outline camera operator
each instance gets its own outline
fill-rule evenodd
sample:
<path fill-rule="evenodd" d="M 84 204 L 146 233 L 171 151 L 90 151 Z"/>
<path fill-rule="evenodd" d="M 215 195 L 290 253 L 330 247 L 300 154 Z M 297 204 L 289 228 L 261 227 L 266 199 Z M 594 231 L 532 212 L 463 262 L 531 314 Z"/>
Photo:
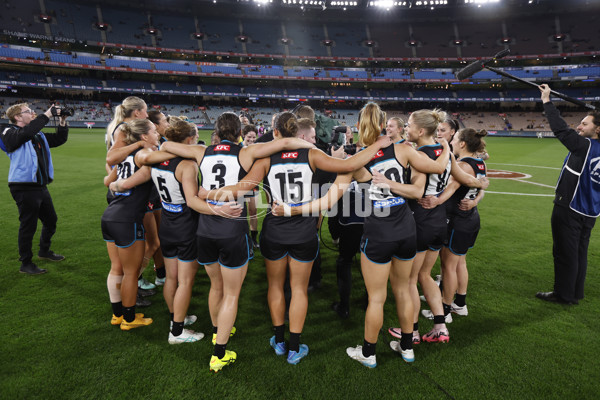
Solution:
<path fill-rule="evenodd" d="M 0 145 L 10 159 L 10 166 L 8 180 L 10 191 L 18 207 L 20 224 L 18 236 L 18 242 L 21 265 L 20 272 L 30 274 L 43 274 L 47 270 L 39 268 L 32 261 L 32 240 L 37 228 L 37 220 L 40 219 L 43 225 L 40 240 L 39 258 L 55 261 L 62 261 L 65 257 L 55 253 L 50 249 L 51 239 L 56 230 L 57 216 L 54 209 L 52 199 L 46 186 L 53 181 L 54 171 L 50 151 L 50 147 L 57 147 L 65 143 L 68 137 L 68 128 L 66 124 L 66 115 L 61 115 L 61 109 L 53 106 L 37 117 L 26 102 L 11 106 L 6 113 L 11 124 L 2 131 Z M 55 133 L 44 134 L 40 131 L 49 121 L 51 116 L 60 116 L 60 121 Z"/>

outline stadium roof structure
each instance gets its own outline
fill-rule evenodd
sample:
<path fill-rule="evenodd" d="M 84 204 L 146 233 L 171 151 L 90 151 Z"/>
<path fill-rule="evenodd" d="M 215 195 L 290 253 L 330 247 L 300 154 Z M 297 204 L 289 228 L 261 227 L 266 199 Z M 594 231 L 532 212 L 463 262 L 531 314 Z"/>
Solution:
<path fill-rule="evenodd" d="M 417 0 L 408 1 L 402 0 L 175 0 L 168 2 L 161 0 L 146 0 L 143 4 L 144 9 L 179 13 L 200 12 L 205 15 L 228 15 L 233 17 L 254 15 L 265 17 L 294 19 L 304 16 L 327 20 L 365 20 L 401 18 L 428 20 L 452 18 L 463 16 L 467 18 L 476 15 L 488 14 L 498 18 L 512 15 L 585 12 L 590 9 L 598 8 L 600 4 L 599 0 Z M 127 3 L 117 0 L 104 0 L 101 4 L 124 8 L 140 8 L 139 3 Z M 97 5 L 97 0 L 78 0 L 73 2 L 77 4 Z"/>

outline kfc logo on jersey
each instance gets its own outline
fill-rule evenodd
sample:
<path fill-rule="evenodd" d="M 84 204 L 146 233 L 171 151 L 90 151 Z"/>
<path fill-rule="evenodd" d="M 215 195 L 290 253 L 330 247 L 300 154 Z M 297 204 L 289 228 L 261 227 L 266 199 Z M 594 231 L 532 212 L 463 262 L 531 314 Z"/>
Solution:
<path fill-rule="evenodd" d="M 438 157 L 442 154 L 443 150 L 441 149 L 435 149 L 434 152 L 435 156 Z"/>
<path fill-rule="evenodd" d="M 485 166 L 481 164 L 479 164 L 477 165 L 479 169 L 483 171 L 484 169 L 485 171 Z"/>
<path fill-rule="evenodd" d="M 372 160 L 383 156 L 384 155 L 383 150 L 379 150 L 373 157 Z"/>
<path fill-rule="evenodd" d="M 215 147 L 215 151 L 230 151 L 230 145 L 216 145 Z"/>
<path fill-rule="evenodd" d="M 170 162 L 170 160 L 168 160 L 163 162 L 159 165 L 164 166 L 168 166 Z"/>
<path fill-rule="evenodd" d="M 282 159 L 296 159 L 298 156 L 298 152 L 289 152 L 287 153 L 283 153 L 282 155 Z"/>

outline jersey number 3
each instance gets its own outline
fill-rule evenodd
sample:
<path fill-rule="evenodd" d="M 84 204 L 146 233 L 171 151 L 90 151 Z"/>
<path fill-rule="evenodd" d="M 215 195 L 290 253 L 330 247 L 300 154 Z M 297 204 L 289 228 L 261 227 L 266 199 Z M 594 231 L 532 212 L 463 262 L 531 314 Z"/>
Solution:
<path fill-rule="evenodd" d="M 226 166 L 222 164 L 215 164 L 212 169 L 212 173 L 214 173 L 215 174 L 214 179 L 216 183 L 217 184 L 211 184 L 210 189 L 214 189 L 221 188 L 225 186 L 225 180 L 224 178 L 226 174 Z"/>

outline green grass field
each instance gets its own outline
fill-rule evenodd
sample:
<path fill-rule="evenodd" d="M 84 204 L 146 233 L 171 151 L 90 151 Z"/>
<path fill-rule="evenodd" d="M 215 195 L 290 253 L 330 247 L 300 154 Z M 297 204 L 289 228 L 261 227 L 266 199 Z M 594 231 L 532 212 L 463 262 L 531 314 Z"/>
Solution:
<path fill-rule="evenodd" d="M 331 302 L 337 299 L 334 252 L 323 247 L 323 288 L 309 295 L 309 311 L 301 341 L 310 347 L 310 355 L 295 367 L 275 356 L 267 341 L 272 334 L 266 298 L 266 277 L 260 252 L 251 263 L 242 292 L 236 325 L 239 331 L 230 341 L 229 348 L 238 352 L 238 361 L 215 376 L 207 367 L 213 348 L 207 337 L 198 343 L 172 346 L 167 343 L 169 315 L 160 293 L 152 298 L 153 306 L 140 310 L 155 320 L 151 327 L 124 332 L 109 324 L 111 310 L 105 283 L 110 264 L 100 229 L 100 218 L 106 206 L 103 178 L 105 149 L 100 131 L 73 130 L 66 145 L 52 150 L 55 167 L 55 182 L 49 186 L 60 221 L 52 249 L 66 256 L 66 260 L 55 264 L 39 260 L 38 265 L 50 271 L 42 276 L 20 275 L 17 248 L 18 211 L 6 184 L 0 192 L 1 229 L 0 234 L 0 334 L 0 399 L 68 398 L 337 399 L 484 399 L 593 399 L 599 396 L 600 345 L 596 335 L 600 330 L 597 314 L 600 305 L 599 234 L 592 234 L 585 299 L 576 307 L 545 303 L 533 297 L 538 290 L 551 290 L 553 275 L 550 226 L 553 190 L 566 150 L 554 139 L 488 138 L 489 159 L 488 168 L 523 172 L 532 176 L 525 180 L 543 185 L 494 178 L 480 208 L 482 228 L 476 246 L 468 254 L 470 277 L 468 297 L 469 317 L 456 317 L 449 326 L 451 341 L 445 345 L 421 344 L 415 347 L 416 363 L 408 364 L 389 348 L 387 327 L 398 325 L 392 293 L 385 307 L 384 331 L 378 341 L 378 367 L 370 371 L 345 355 L 345 348 L 362 343 L 364 315 L 361 305 L 364 285 L 360 279 L 358 257 L 354 272 L 353 302 L 350 319 L 342 322 L 330 309 Z M 208 277 L 200 268 L 189 312 L 200 318 L 191 328 L 209 334 L 211 326 L 207 307 Z M 7 182 L 8 158 L 0 155 L 0 181 Z M 420 319 L 421 334 L 432 328 L 432 321 Z M 324 228 L 322 239 L 331 247 L 330 237 Z M 153 280 L 153 272 L 147 269 L 146 275 Z"/>

